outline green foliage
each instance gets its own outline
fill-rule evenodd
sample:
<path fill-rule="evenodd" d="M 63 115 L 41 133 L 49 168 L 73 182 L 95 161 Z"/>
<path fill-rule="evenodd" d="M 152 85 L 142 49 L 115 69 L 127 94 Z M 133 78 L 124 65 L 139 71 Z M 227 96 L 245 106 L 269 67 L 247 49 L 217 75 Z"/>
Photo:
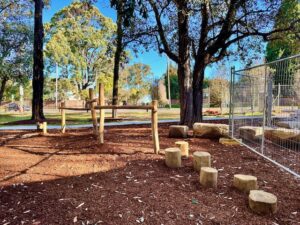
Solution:
<path fill-rule="evenodd" d="M 229 83 L 226 79 L 218 77 L 210 80 L 209 79 L 210 95 L 210 106 L 215 107 L 220 107 L 222 103 L 222 101 L 224 101 L 225 96 L 224 92 L 229 89 Z"/>
<path fill-rule="evenodd" d="M 112 74 L 113 56 L 114 51 L 113 40 L 116 27 L 112 20 L 102 15 L 99 10 L 88 1 L 75 1 L 68 6 L 64 8 L 54 15 L 50 23 L 45 26 L 47 34 L 46 55 L 50 60 L 59 64 L 59 66 L 66 69 L 67 78 L 71 79 L 73 83 L 77 86 L 82 98 L 86 98 L 86 93 L 81 91 L 91 86 L 96 85 L 96 79 L 99 78 L 100 74 Z M 101 79 L 106 78 L 106 76 L 101 76 Z"/>
<path fill-rule="evenodd" d="M 299 24 L 300 16 L 300 4 L 298 0 L 283 0 L 279 11 L 276 17 L 275 28 L 278 29 L 285 28 L 287 24 L 293 23 L 294 19 L 298 19 L 298 23 L 296 23 L 295 30 L 289 31 L 282 33 L 277 33 L 271 36 L 272 40 L 268 43 L 266 51 L 266 58 L 268 62 L 270 62 L 278 59 L 287 57 L 296 54 L 300 52 L 300 40 L 296 33 L 300 34 L 300 22 Z"/>
<path fill-rule="evenodd" d="M 19 83 L 26 83 L 31 75 L 32 71 L 32 43 L 33 37 L 31 4 L 26 1 L 14 1 L 0 0 L 0 82 L 0 86 L 4 87 L 4 98 L 10 98 L 11 95 L 15 93 L 13 86 Z M 3 90 L 0 90 L 0 103 L 3 97 L 1 94 Z M 10 88 L 6 89 L 7 84 Z"/>
<path fill-rule="evenodd" d="M 140 100 L 145 97 L 150 96 L 153 79 L 153 74 L 149 65 L 144 64 L 140 63 L 137 63 L 127 67 L 121 74 L 121 82 L 120 86 L 122 87 L 120 91 L 120 95 L 121 99 L 126 100 L 134 104 L 137 104 L 139 100 Z"/>
<path fill-rule="evenodd" d="M 171 99 L 179 99 L 179 85 L 177 73 L 177 68 L 172 65 L 169 68 L 170 85 Z M 168 81 L 167 72 L 163 74 L 164 79 L 167 92 L 167 98 L 169 99 L 168 85 Z"/>

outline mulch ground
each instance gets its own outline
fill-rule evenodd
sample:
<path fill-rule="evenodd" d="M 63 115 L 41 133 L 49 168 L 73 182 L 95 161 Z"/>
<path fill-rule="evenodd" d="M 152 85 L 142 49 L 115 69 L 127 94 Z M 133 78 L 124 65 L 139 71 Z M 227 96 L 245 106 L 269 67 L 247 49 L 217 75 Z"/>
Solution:
<path fill-rule="evenodd" d="M 112 127 L 106 129 L 105 138 L 106 143 L 100 146 L 92 135 L 91 129 L 69 130 L 64 136 L 57 131 L 51 131 L 46 137 L 26 131 L 0 133 L 0 224 L 151 224 L 155 225 L 216 224 L 300 224 L 300 181 L 243 147 L 239 146 L 226 146 L 219 144 L 217 140 L 187 138 L 191 148 L 191 153 L 195 151 L 209 151 L 212 156 L 212 165 L 219 170 L 218 188 L 203 188 L 199 183 L 199 174 L 192 169 L 192 159 L 185 159 L 181 169 L 170 169 L 165 166 L 163 152 L 159 155 L 153 155 L 150 125 L 140 126 Z M 233 175 L 237 173 L 251 174 L 258 177 L 259 188 L 272 193 L 278 197 L 278 212 L 273 215 L 262 216 L 252 213 L 248 206 L 248 195 L 238 191 L 232 187 Z M 173 147 L 176 140 L 168 138 L 168 124 L 160 125 L 159 131 L 161 148 Z"/>

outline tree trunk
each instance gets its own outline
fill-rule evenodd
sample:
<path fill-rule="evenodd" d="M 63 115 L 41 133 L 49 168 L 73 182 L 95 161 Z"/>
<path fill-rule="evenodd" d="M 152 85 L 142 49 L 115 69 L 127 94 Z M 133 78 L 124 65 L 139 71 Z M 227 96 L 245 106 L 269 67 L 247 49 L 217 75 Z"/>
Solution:
<path fill-rule="evenodd" d="M 1 105 L 3 98 L 5 87 L 8 80 L 7 77 L 3 77 L 1 81 L 0 92 L 0 105 Z"/>
<path fill-rule="evenodd" d="M 117 43 L 115 55 L 114 60 L 114 67 L 113 86 L 113 99 L 112 103 L 113 105 L 117 105 L 118 104 L 118 100 L 119 78 L 119 70 L 121 58 L 121 56 L 123 49 L 123 34 L 122 25 L 123 21 L 122 14 L 122 5 L 121 0 L 117 8 Z M 112 117 L 115 118 L 116 118 L 117 110 L 112 110 Z"/>
<path fill-rule="evenodd" d="M 178 67 L 178 76 L 180 91 L 180 124 L 184 124 L 192 127 L 193 121 L 193 99 L 192 84 L 192 80 L 190 68 L 190 40 L 188 34 L 189 21 L 189 17 L 187 1 L 181 1 L 178 5 L 178 35 L 179 39 L 178 48 L 178 56 L 179 60 Z"/>
<path fill-rule="evenodd" d="M 32 111 L 32 120 L 41 121 L 45 119 L 43 111 L 43 95 L 44 79 L 43 68 L 44 70 L 43 53 L 43 39 L 44 35 L 43 26 L 42 16 L 43 10 L 43 0 L 35 0 L 34 25 L 34 49 L 33 56 L 34 60 L 33 69 L 33 77 L 32 84 L 33 88 Z"/>
<path fill-rule="evenodd" d="M 199 69 L 194 70 L 193 81 L 193 120 L 192 118 L 193 123 L 197 122 L 201 122 L 203 119 L 203 85 L 205 69 L 204 63 Z"/>

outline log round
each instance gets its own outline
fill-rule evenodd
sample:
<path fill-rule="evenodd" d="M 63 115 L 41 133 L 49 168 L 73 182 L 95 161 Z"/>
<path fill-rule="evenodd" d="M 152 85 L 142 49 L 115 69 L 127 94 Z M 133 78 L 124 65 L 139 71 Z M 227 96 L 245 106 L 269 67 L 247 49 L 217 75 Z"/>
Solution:
<path fill-rule="evenodd" d="M 253 212 L 260 214 L 266 214 L 275 213 L 277 210 L 277 197 L 274 195 L 270 193 L 260 190 L 251 190 L 249 196 L 249 206 Z"/>
<path fill-rule="evenodd" d="M 241 174 L 235 174 L 234 177 L 233 182 L 233 186 L 239 190 L 247 193 L 252 190 L 254 190 L 258 189 L 257 180 L 258 179 L 254 176 Z"/>
<path fill-rule="evenodd" d="M 194 123 L 193 127 L 193 131 L 194 137 L 207 138 L 211 138 L 213 139 L 223 137 L 228 137 L 229 131 L 229 125 L 224 124 L 220 124 L 202 123 Z"/>
<path fill-rule="evenodd" d="M 178 141 L 174 143 L 176 144 L 175 145 L 179 148 L 180 148 L 181 152 L 181 156 L 187 158 L 189 155 L 189 143 L 184 141 Z"/>
<path fill-rule="evenodd" d="M 188 130 L 189 130 L 188 126 L 180 125 L 173 125 L 169 126 L 169 137 L 172 138 L 186 138 L 188 134 Z"/>
<path fill-rule="evenodd" d="M 202 167 L 200 173 L 200 184 L 204 186 L 205 187 L 215 187 L 217 186 L 217 182 L 218 172 L 215 168 L 207 167 Z"/>
<path fill-rule="evenodd" d="M 203 152 L 197 151 L 193 153 L 193 166 L 196 171 L 200 171 L 200 168 L 203 167 L 210 167 L 211 165 L 211 157 L 210 153 L 206 152 Z"/>
<path fill-rule="evenodd" d="M 168 167 L 173 168 L 177 168 L 181 167 L 181 150 L 178 148 L 168 148 L 166 149 L 165 150 L 165 162 Z"/>

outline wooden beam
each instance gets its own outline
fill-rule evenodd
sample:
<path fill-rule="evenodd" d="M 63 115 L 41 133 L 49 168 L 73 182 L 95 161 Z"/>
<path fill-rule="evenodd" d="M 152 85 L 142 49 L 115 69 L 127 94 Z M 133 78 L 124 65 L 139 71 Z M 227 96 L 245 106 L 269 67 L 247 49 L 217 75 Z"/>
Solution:
<path fill-rule="evenodd" d="M 63 110 L 67 110 L 82 111 L 88 111 L 91 109 L 89 108 L 78 108 L 64 107 L 59 107 L 60 110 L 65 109 Z"/>
<path fill-rule="evenodd" d="M 153 109 L 153 106 L 123 106 L 107 105 L 99 105 L 94 108 L 96 109 L 136 109 L 151 110 Z"/>

